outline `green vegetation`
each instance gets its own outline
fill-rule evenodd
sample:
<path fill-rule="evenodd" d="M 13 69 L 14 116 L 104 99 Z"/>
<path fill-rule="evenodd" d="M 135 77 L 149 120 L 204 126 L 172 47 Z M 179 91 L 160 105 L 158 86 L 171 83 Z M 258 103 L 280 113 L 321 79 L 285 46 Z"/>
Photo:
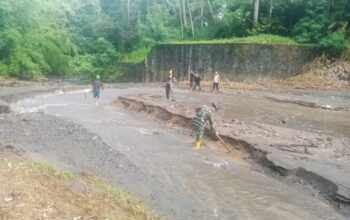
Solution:
<path fill-rule="evenodd" d="M 46 0 L 1 0 L 0 5 L 0 75 L 28 79 L 39 77 L 76 77 L 87 80 L 98 74 L 105 79 L 117 80 L 122 75 L 119 61 L 134 63 L 141 62 L 154 45 L 165 43 L 261 43 L 284 44 L 317 44 L 331 56 L 337 57 L 345 49 L 349 47 L 350 4 L 349 0 L 251 0 L 153 0 Z"/>
<path fill-rule="evenodd" d="M 270 44 L 279 44 L 294 45 L 298 44 L 297 42 L 290 38 L 276 35 L 262 34 L 258 35 L 239 38 L 218 39 L 208 40 L 194 40 L 174 41 L 167 43 L 170 44 L 217 44 L 236 43 L 249 43 Z"/>
<path fill-rule="evenodd" d="M 239 37 L 233 38 L 223 39 L 201 40 L 175 40 L 167 42 L 163 42 L 159 44 L 215 44 L 238 43 L 248 43 L 271 44 L 278 44 L 295 45 L 299 44 L 291 38 L 276 35 L 266 34 L 260 34 L 258 35 L 245 37 L 237 38 Z M 150 51 L 151 51 L 152 47 L 143 47 L 132 51 L 129 53 L 123 55 L 122 61 L 130 63 L 138 63 L 143 61 L 147 56 Z"/>
<path fill-rule="evenodd" d="M 124 55 L 122 60 L 124 61 L 122 62 L 137 63 L 138 63 L 144 60 L 147 56 L 150 51 L 151 51 L 152 47 L 142 47 Z"/>
<path fill-rule="evenodd" d="M 57 168 L 53 166 L 40 161 L 32 161 L 30 165 L 31 167 L 38 170 L 44 174 L 45 175 L 53 175 L 59 178 L 61 178 L 65 180 L 77 180 L 78 178 L 78 176 L 71 172 L 67 171 L 61 171 L 57 169 Z"/>

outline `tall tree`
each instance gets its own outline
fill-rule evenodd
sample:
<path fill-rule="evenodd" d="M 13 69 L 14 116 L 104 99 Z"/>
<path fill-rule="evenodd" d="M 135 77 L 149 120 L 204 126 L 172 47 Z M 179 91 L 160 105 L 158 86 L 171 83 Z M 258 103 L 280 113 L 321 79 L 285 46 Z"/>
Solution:
<path fill-rule="evenodd" d="M 207 0 L 208 5 L 210 10 L 211 16 L 212 14 L 212 18 L 214 21 L 214 18 L 215 20 L 213 11 L 212 6 L 210 0 Z"/>
<path fill-rule="evenodd" d="M 187 22 L 186 3 L 187 0 L 182 0 L 182 10 L 183 8 L 182 12 L 183 18 L 183 23 L 184 27 L 187 27 L 188 26 Z"/>
<path fill-rule="evenodd" d="M 260 0 L 254 0 L 254 15 L 253 22 L 254 20 L 254 25 L 255 27 L 258 23 L 259 17 L 259 12 Z"/>
<path fill-rule="evenodd" d="M 192 12 L 189 2 L 189 0 L 187 0 L 187 4 L 189 13 L 190 20 L 192 33 L 192 37 L 196 37 L 195 36 L 194 28 L 192 16 Z"/>
<path fill-rule="evenodd" d="M 271 19 L 272 18 L 272 14 L 274 5 L 274 1 L 272 0 L 270 0 L 269 14 L 269 18 Z"/>
<path fill-rule="evenodd" d="M 184 29 L 183 25 L 184 27 L 183 23 L 182 12 L 183 14 L 181 4 L 181 0 L 178 0 L 179 12 L 179 17 L 181 28 L 181 35 L 183 39 L 184 35 Z"/>

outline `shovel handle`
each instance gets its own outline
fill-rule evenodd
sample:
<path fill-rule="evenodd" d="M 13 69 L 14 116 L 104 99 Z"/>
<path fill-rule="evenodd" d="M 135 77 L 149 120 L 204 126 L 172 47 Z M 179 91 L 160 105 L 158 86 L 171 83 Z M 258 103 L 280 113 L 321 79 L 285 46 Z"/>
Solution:
<path fill-rule="evenodd" d="M 222 139 L 220 136 L 220 135 L 217 134 L 217 136 L 220 142 L 224 145 L 227 150 L 227 151 L 229 154 L 230 150 L 228 146 Z"/>

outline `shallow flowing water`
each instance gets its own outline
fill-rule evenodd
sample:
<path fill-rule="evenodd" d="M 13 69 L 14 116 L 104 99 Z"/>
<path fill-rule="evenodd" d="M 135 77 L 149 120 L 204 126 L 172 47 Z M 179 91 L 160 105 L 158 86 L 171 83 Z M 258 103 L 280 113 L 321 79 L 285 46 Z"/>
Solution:
<path fill-rule="evenodd" d="M 119 96 L 130 93 L 145 92 L 143 88 L 134 88 L 132 89 L 106 89 L 101 93 L 102 101 L 100 106 L 96 107 L 90 93 L 86 91 L 63 93 L 42 96 L 32 99 L 26 99 L 12 105 L 13 109 L 21 114 L 40 111 L 70 120 L 82 125 L 90 131 L 101 137 L 103 141 L 113 149 L 123 154 L 134 164 L 135 168 L 121 172 L 117 169 L 111 170 L 106 177 L 115 185 L 122 188 L 143 199 L 146 203 L 168 219 L 257 219 L 261 220 L 280 219 L 318 219 L 345 219 L 327 202 L 319 198 L 314 197 L 301 189 L 286 184 L 247 165 L 233 161 L 222 152 L 214 151 L 205 146 L 210 140 L 204 140 L 204 148 L 195 151 L 192 146 L 192 137 L 183 133 L 181 128 L 175 128 L 136 113 L 127 112 L 111 105 L 110 102 Z M 83 155 L 71 155 L 79 163 L 86 163 Z M 93 172 L 101 175 L 100 170 L 97 166 Z M 59 160 L 60 155 L 51 155 Z M 103 161 L 105 158 L 97 158 Z"/>

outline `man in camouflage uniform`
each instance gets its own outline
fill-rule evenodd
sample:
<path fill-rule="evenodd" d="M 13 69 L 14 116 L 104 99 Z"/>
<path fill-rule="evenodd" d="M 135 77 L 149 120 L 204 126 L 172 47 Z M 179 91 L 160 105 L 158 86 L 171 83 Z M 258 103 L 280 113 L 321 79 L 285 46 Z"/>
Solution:
<path fill-rule="evenodd" d="M 192 121 L 192 127 L 194 130 L 196 134 L 196 139 L 194 143 L 195 147 L 195 148 L 199 149 L 201 145 L 201 141 L 204 131 L 204 127 L 207 122 L 210 125 L 211 131 L 216 138 L 218 135 L 215 128 L 215 123 L 213 119 L 213 113 L 212 109 L 206 106 L 202 106 L 204 107 L 198 108 L 196 110 L 196 114 Z M 214 111 L 217 112 L 219 109 L 217 105 L 213 103 L 212 106 Z"/>

